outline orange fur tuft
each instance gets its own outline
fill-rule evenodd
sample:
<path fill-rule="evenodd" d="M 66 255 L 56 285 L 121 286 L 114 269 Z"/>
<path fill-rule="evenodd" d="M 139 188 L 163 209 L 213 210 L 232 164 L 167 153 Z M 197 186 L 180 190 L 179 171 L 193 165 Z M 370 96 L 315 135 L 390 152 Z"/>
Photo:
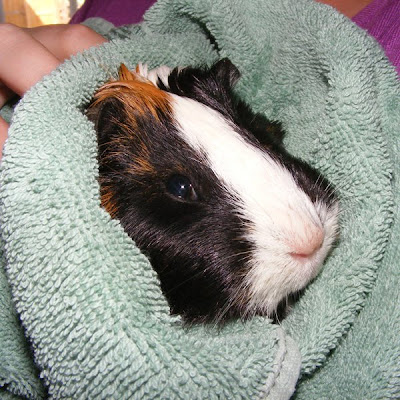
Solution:
<path fill-rule="evenodd" d="M 130 70 L 122 63 L 118 73 L 118 80 L 113 80 L 103 85 L 96 93 L 91 108 L 96 108 L 109 99 L 115 99 L 119 101 L 121 105 L 121 113 L 124 114 L 119 121 L 115 121 L 123 130 L 127 135 L 126 137 L 114 138 L 115 142 L 119 141 L 122 149 L 131 139 L 135 140 L 137 151 L 137 156 L 132 164 L 130 172 L 132 176 L 154 174 L 155 170 L 149 159 L 149 151 L 146 144 L 137 133 L 138 129 L 137 117 L 152 117 L 159 121 L 162 114 L 167 115 L 171 113 L 171 107 L 168 93 L 159 89 L 151 82 L 136 72 Z M 104 208 L 112 215 L 116 214 L 118 211 L 113 201 L 113 193 L 106 188 L 102 192 L 102 203 Z M 114 157 L 113 152 L 105 156 L 103 161 L 106 162 L 108 157 Z"/>
<path fill-rule="evenodd" d="M 101 204 L 103 208 L 107 211 L 112 218 L 116 218 L 118 211 L 118 206 L 115 201 L 114 197 L 114 193 L 112 192 L 112 188 L 109 186 L 102 186 L 101 189 Z"/>
<path fill-rule="evenodd" d="M 111 81 L 102 86 L 94 96 L 94 101 L 92 106 L 98 105 L 109 98 L 114 98 L 120 100 L 129 116 L 137 114 L 144 116 L 150 114 L 158 120 L 160 113 L 169 114 L 171 110 L 168 93 L 157 88 L 154 84 L 138 74 L 129 70 L 124 64 L 121 64 L 119 71 L 119 79 L 115 81 Z M 134 118 L 132 118 L 131 125 L 136 126 Z"/>

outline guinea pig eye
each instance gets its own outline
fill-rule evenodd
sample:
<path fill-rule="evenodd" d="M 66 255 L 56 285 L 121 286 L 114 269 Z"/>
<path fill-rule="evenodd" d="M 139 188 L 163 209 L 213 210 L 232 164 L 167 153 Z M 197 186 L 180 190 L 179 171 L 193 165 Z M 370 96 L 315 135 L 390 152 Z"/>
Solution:
<path fill-rule="evenodd" d="M 175 197 L 184 200 L 189 200 L 194 201 L 198 199 L 196 192 L 194 189 L 192 184 L 189 179 L 185 176 L 176 174 L 171 176 L 168 180 L 166 184 L 166 188 L 168 192 Z"/>

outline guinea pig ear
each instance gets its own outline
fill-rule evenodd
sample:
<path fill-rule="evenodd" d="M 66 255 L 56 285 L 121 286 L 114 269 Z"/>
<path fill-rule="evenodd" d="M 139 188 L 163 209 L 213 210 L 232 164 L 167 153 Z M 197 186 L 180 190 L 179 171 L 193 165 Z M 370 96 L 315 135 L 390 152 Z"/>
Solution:
<path fill-rule="evenodd" d="M 99 103 L 95 103 L 89 107 L 86 114 L 89 119 L 95 124 L 95 131 L 96 129 L 99 144 L 103 143 L 108 141 L 113 132 L 115 132 L 115 127 L 116 121 L 121 120 L 121 118 L 124 114 L 123 110 L 123 106 L 119 100 L 112 97 L 110 97 L 105 100 Z"/>
<path fill-rule="evenodd" d="M 160 88 L 181 96 L 191 98 L 212 108 L 226 116 L 232 118 L 233 114 L 235 98 L 232 90 L 240 76 L 239 70 L 236 67 L 229 59 L 224 58 L 214 64 L 208 68 L 196 68 L 192 67 L 176 68 L 172 71 L 168 78 L 168 87 L 161 84 Z"/>
<path fill-rule="evenodd" d="M 210 74 L 214 75 L 217 81 L 224 84 L 225 87 L 233 88 L 236 84 L 240 77 L 240 73 L 237 67 L 227 58 L 223 58 L 215 63 L 210 69 Z"/>

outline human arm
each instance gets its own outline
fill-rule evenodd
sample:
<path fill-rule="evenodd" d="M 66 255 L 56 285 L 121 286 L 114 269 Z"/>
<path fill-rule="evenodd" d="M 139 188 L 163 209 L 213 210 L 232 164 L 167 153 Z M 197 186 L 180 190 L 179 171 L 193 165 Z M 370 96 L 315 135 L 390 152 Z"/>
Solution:
<path fill-rule="evenodd" d="M 21 96 L 45 75 L 49 73 L 67 58 L 90 47 L 101 44 L 107 40 L 89 28 L 82 25 L 51 25 L 29 29 L 22 28 L 9 24 L 0 24 L 0 108 L 15 94 Z M 3 145 L 7 137 L 8 125 L 4 120 L 0 118 L 0 157 L 1 159 Z"/>

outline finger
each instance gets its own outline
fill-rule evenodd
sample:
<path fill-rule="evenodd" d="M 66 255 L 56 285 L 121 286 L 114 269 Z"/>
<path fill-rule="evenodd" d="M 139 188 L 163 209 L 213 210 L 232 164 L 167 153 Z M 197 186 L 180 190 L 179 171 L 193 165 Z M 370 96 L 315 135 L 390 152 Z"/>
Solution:
<path fill-rule="evenodd" d="M 32 86 L 44 76 L 56 68 L 59 64 L 59 60 L 53 55 L 39 42 L 20 28 L 9 24 L 0 25 L 0 80 L 10 89 L 21 96 Z"/>
<path fill-rule="evenodd" d="M 61 61 L 65 60 L 71 56 L 89 48 L 104 43 L 106 39 L 89 28 L 83 25 L 75 24 L 77 25 L 50 25 L 33 28 L 27 28 L 24 30 L 31 35 L 42 44 Z"/>
<path fill-rule="evenodd" d="M 8 135 L 8 130 L 9 126 L 7 123 L 4 119 L 0 117 L 0 159 L 2 158 L 3 148 L 3 147 Z"/>

